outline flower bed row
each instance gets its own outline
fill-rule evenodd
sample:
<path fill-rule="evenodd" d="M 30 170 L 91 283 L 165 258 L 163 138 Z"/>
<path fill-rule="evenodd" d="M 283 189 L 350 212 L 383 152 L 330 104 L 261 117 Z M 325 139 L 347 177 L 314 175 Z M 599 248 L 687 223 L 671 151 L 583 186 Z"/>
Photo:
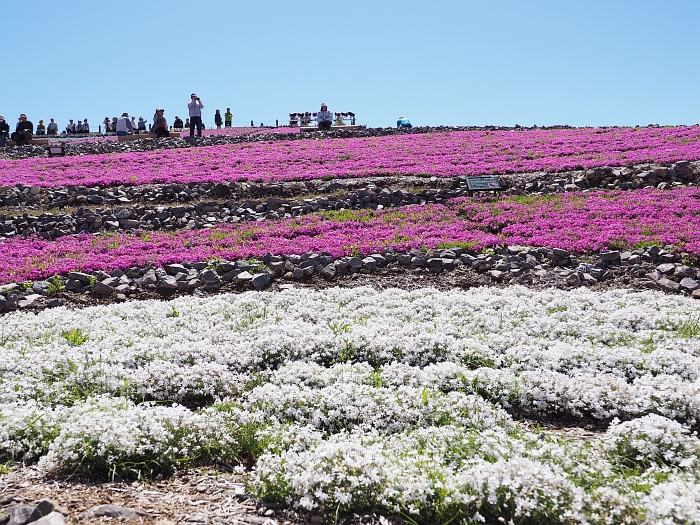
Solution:
<path fill-rule="evenodd" d="M 50 241 L 39 239 L 8 239 L 0 243 L 0 284 L 78 271 L 112 270 L 152 264 L 157 266 L 186 260 L 201 261 L 217 258 L 261 257 L 268 252 L 285 255 L 327 251 L 334 256 L 374 253 L 390 246 L 398 250 L 457 246 L 476 251 L 493 246 L 515 244 L 556 248 L 583 252 L 617 248 L 644 247 L 652 244 L 677 246 L 692 256 L 700 255 L 700 189 L 684 188 L 666 192 L 655 190 L 560 195 L 548 197 L 516 197 L 493 201 L 474 199 L 456 199 L 445 205 L 409 206 L 394 210 L 366 210 L 327 212 L 288 219 L 250 224 L 222 225 L 210 229 L 169 232 L 146 232 L 69 236 Z"/>
<path fill-rule="evenodd" d="M 327 177 L 361 177 L 383 175 L 449 176 L 568 170 L 609 165 L 616 166 L 647 162 L 669 162 L 700 159 L 700 131 L 695 127 L 669 128 L 621 128 L 512 131 L 460 131 L 448 133 L 408 134 L 383 137 L 260 142 L 231 145 L 90 156 L 47 159 L 0 160 L 0 181 L 6 185 L 24 184 L 50 187 L 80 184 L 96 185 L 209 182 L 228 182 L 248 179 L 261 181 L 306 180 Z"/>
<path fill-rule="evenodd" d="M 101 475 L 149 474 L 186 464 L 218 461 L 255 466 L 251 487 L 261 498 L 330 514 L 370 510 L 407 515 L 419 523 L 514 520 L 555 523 L 649 522 L 694 523 L 700 519 L 700 441 L 692 431 L 698 425 L 698 325 L 692 300 L 653 293 L 535 291 L 517 288 L 451 292 L 357 289 L 233 295 L 123 304 L 79 310 L 62 309 L 5 316 L 0 365 L 0 457 L 37 461 L 46 472 L 80 471 Z M 582 416 L 611 424 L 606 433 L 576 442 L 547 431 L 530 432 L 508 414 L 515 410 L 537 418 Z M 175 400 L 186 406 L 152 403 L 147 400 Z"/>

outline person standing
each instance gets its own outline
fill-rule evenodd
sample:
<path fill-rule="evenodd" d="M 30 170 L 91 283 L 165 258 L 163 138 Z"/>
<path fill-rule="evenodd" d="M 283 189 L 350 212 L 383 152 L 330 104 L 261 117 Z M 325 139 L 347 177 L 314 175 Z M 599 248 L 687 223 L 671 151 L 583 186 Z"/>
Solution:
<path fill-rule="evenodd" d="M 0 147 L 6 147 L 6 141 L 9 136 L 9 132 L 10 130 L 9 125 L 6 121 L 4 115 L 0 115 Z"/>
<path fill-rule="evenodd" d="M 197 132 L 198 137 L 202 137 L 202 130 L 201 109 L 203 109 L 203 105 L 199 97 L 195 93 L 191 93 L 191 101 L 188 105 L 190 125 L 189 124 L 190 133 L 190 137 L 194 137 L 194 130 L 196 126 Z"/>
<path fill-rule="evenodd" d="M 131 121 L 127 112 L 122 113 L 122 117 L 117 120 L 115 130 L 116 128 L 116 136 L 124 136 L 133 134 L 133 128 L 131 124 Z"/>
<path fill-rule="evenodd" d="M 221 114 L 219 109 L 217 109 L 215 113 L 214 119 L 217 129 L 221 129 L 222 124 L 223 122 Z"/>
<path fill-rule="evenodd" d="M 47 134 L 50 135 L 57 135 L 58 133 L 58 127 L 54 120 L 54 118 L 51 118 L 47 128 Z"/>
<path fill-rule="evenodd" d="M 30 145 L 33 137 L 33 132 L 34 128 L 32 122 L 27 120 L 26 114 L 21 114 L 19 118 L 19 122 L 17 123 L 16 130 L 12 135 L 12 139 L 15 141 L 15 145 L 19 146 L 23 141 L 25 145 Z"/>
<path fill-rule="evenodd" d="M 330 131 L 332 123 L 333 116 L 331 112 L 329 112 L 326 104 L 322 102 L 321 106 L 321 110 L 318 112 L 317 117 L 318 129 L 321 131 Z"/>
<path fill-rule="evenodd" d="M 105 129 L 105 133 L 109 133 L 113 131 L 113 127 L 112 127 L 110 119 L 107 117 L 106 116 L 103 122 Z"/>
<path fill-rule="evenodd" d="M 224 115 L 225 127 L 230 128 L 232 125 L 232 118 L 233 116 L 231 112 L 230 108 L 227 108 L 226 112 Z"/>

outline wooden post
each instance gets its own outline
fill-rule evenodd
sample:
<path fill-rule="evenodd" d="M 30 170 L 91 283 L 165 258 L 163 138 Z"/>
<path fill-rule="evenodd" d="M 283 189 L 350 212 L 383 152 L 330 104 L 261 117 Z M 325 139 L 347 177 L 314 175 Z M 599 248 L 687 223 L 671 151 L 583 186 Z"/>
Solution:
<path fill-rule="evenodd" d="M 279 127 L 278 119 L 276 119 L 276 127 Z"/>
<path fill-rule="evenodd" d="M 254 127 L 254 124 L 252 119 L 251 122 L 251 127 Z"/>

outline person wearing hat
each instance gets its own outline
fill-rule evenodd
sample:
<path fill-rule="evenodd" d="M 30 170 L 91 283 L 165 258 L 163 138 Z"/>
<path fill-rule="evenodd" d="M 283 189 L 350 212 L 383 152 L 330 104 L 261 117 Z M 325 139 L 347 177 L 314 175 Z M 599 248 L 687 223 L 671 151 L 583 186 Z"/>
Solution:
<path fill-rule="evenodd" d="M 124 112 L 121 118 L 118 119 L 116 123 L 116 135 L 120 136 L 133 135 L 133 128 L 127 112 Z"/>
<path fill-rule="evenodd" d="M 73 119 L 69 119 L 69 122 L 66 127 L 66 132 L 70 134 L 71 133 L 75 133 L 76 131 L 76 127 L 74 122 Z"/>
<path fill-rule="evenodd" d="M 12 138 L 17 146 L 21 145 L 23 141 L 25 145 L 30 145 L 33 137 L 33 132 L 34 128 L 32 122 L 27 120 L 26 114 L 21 114 L 17 123 L 15 132 L 12 134 Z"/>
<path fill-rule="evenodd" d="M 194 130 L 196 125 L 197 130 L 197 134 L 200 138 L 202 135 L 202 130 L 201 109 L 203 109 L 203 105 L 199 97 L 195 93 L 191 93 L 191 101 L 188 105 L 190 125 L 189 123 L 190 134 L 190 138 L 194 136 Z"/>
<path fill-rule="evenodd" d="M 333 116 L 331 112 L 329 112 L 326 104 L 322 102 L 321 106 L 321 110 L 317 114 L 316 118 L 318 125 L 318 129 L 322 131 L 330 131 L 332 123 Z"/>
<path fill-rule="evenodd" d="M 108 133 L 113 131 L 113 128 L 110 121 L 109 117 L 105 117 L 103 124 L 105 128 L 105 133 Z"/>
<path fill-rule="evenodd" d="M 154 125 L 155 130 L 156 138 L 169 137 L 169 133 L 167 125 L 167 121 L 164 116 L 164 109 L 158 108 L 156 111 L 156 117 Z"/>
<path fill-rule="evenodd" d="M 40 120 L 38 125 L 37 126 L 36 131 L 36 135 L 45 135 L 46 133 L 46 128 L 43 120 Z"/>
<path fill-rule="evenodd" d="M 144 117 L 139 117 L 139 120 L 138 120 L 136 133 L 146 132 L 146 121 L 142 118 Z"/>
<path fill-rule="evenodd" d="M 0 115 L 0 147 L 6 147 L 6 141 L 9 136 L 9 132 L 10 130 L 9 125 L 6 121 L 4 115 Z"/>
<path fill-rule="evenodd" d="M 47 127 L 47 134 L 50 135 L 57 135 L 58 133 L 58 127 L 54 120 L 54 118 L 51 118 L 49 123 Z"/>

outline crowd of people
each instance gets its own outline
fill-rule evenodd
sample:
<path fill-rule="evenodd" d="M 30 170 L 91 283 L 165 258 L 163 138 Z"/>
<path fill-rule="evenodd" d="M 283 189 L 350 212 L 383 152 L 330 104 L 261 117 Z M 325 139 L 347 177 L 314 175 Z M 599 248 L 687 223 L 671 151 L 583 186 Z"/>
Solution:
<path fill-rule="evenodd" d="M 104 133 L 114 133 L 118 136 L 137 134 L 154 134 L 158 137 L 168 137 L 171 130 L 181 131 L 189 129 L 189 135 L 193 137 L 196 128 L 197 135 L 201 137 L 204 126 L 202 120 L 202 110 L 204 106 L 200 98 L 193 92 L 187 105 L 189 115 L 184 123 L 178 115 L 174 117 L 173 124 L 169 128 L 164 108 L 156 108 L 151 125 L 142 116 L 137 120 L 125 111 L 120 118 L 115 117 L 111 119 L 107 116 L 102 123 L 104 127 Z M 21 114 L 15 127 L 15 131 L 10 135 L 10 128 L 3 115 L 0 115 L 0 147 L 5 146 L 8 138 L 12 139 L 16 145 L 30 144 L 33 136 L 58 135 L 58 126 L 53 117 L 47 126 L 41 119 L 35 130 L 32 122 L 28 120 L 25 114 Z M 336 113 L 334 122 L 333 117 L 326 104 L 322 102 L 320 111 L 315 114 L 318 129 L 328 131 L 332 125 L 343 125 L 343 117 L 346 113 Z M 70 119 L 65 129 L 65 134 L 86 134 L 91 132 L 87 117 L 81 121 Z M 227 128 L 232 126 L 233 115 L 229 107 L 222 117 L 220 110 L 216 109 L 214 116 L 214 122 L 218 130 L 223 126 Z M 404 117 L 400 117 L 397 123 L 397 127 L 412 127 L 410 121 Z M 348 113 L 353 119 L 354 125 L 354 113 Z"/>

